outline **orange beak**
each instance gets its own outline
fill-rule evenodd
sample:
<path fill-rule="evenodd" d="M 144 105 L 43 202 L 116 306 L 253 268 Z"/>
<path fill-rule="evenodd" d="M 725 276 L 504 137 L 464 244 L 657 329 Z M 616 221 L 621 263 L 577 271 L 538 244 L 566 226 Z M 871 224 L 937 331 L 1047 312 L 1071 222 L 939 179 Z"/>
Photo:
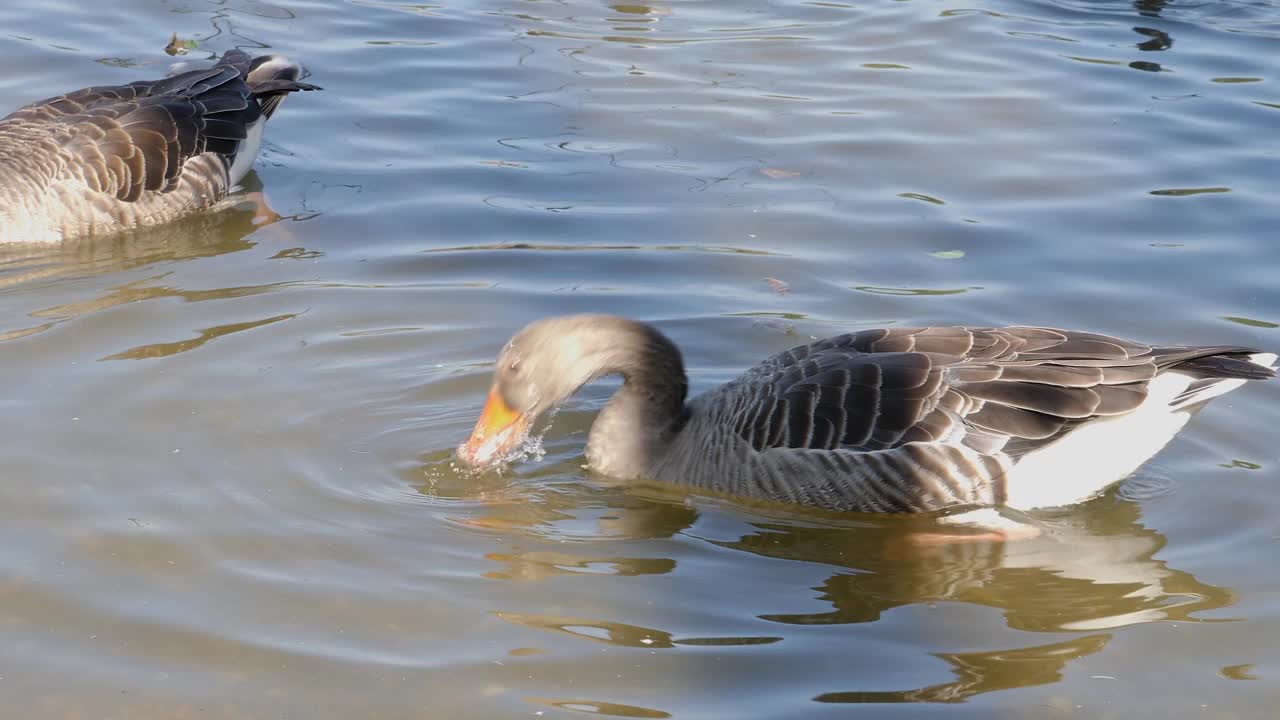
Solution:
<path fill-rule="evenodd" d="M 457 456 L 466 466 L 477 467 L 500 461 L 507 456 L 516 445 L 525 439 L 530 419 L 506 405 L 496 385 L 491 388 L 485 405 L 470 438 L 458 448 Z"/>

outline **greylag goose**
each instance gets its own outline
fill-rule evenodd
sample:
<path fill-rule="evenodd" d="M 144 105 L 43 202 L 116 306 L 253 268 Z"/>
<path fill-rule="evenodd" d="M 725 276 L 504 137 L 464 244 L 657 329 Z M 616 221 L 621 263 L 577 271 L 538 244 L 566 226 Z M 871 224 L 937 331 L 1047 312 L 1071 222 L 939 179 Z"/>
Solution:
<path fill-rule="evenodd" d="M 532 422 L 598 376 L 620 375 L 624 381 L 593 423 L 585 451 L 590 468 L 607 476 L 682 484 L 718 493 L 845 511 L 924 512 L 959 506 L 1007 506 L 1019 509 L 1064 505 L 1086 499 L 1129 474 L 1165 445 L 1204 402 L 1252 379 L 1273 378 L 1276 355 L 1236 346 L 1160 347 L 1090 333 L 1033 327 L 980 328 L 940 327 L 865 330 L 795 347 L 765 360 L 736 379 L 686 402 L 687 381 L 679 349 L 651 325 L 611 316 L 581 315 L 543 319 L 524 328 L 501 350 L 486 404 L 471 436 L 455 453 L 463 466 L 484 468 L 502 463 L 524 442 Z"/>
<path fill-rule="evenodd" d="M 279 55 L 252 57 L 240 50 L 230 50 L 212 67 L 184 72 L 162 80 L 140 81 L 125 85 L 91 87 L 27 105 L 0 120 L 0 242 L 50 242 L 165 223 L 220 201 L 249 171 L 260 146 L 264 124 L 288 93 L 319 88 L 298 80 L 302 68 Z"/>

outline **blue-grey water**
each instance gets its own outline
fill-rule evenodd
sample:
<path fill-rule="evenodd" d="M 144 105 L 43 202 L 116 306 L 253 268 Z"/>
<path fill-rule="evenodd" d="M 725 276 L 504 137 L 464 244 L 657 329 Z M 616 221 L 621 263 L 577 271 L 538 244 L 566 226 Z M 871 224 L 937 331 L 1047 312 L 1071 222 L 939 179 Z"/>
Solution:
<path fill-rule="evenodd" d="M 480 410 L 494 353 L 525 322 L 551 314 L 601 310 L 654 321 L 684 348 L 695 392 L 711 387 L 775 350 L 852 328 L 933 323 L 1065 325 L 1165 343 L 1239 343 L 1280 350 L 1280 6 L 1273 1 L 1043 0 L 674 1 L 612 5 L 591 0 L 491 0 L 414 4 L 369 1 L 135 0 L 107 3 L 21 0 L 0 6 L 0 110 L 75 88 L 163 75 L 175 59 L 201 61 L 232 47 L 281 51 L 304 62 L 324 92 L 290 98 L 271 126 L 244 202 L 156 231 L 54 247 L 0 247 L 0 413 L 0 716 L 7 718 L 917 718 L 1265 718 L 1280 712 L 1280 434 L 1280 383 L 1256 383 L 1210 405 L 1160 456 L 1117 489 L 1081 506 L 1038 514 L 1042 537 L 1010 543 L 930 544 L 928 525 L 893 518 L 811 516 L 617 487 L 582 470 L 584 434 L 610 386 L 589 387 L 557 415 L 543 442 L 546 455 L 502 476 L 465 477 L 449 461 Z M 187 56 L 163 52 L 175 33 Z"/>

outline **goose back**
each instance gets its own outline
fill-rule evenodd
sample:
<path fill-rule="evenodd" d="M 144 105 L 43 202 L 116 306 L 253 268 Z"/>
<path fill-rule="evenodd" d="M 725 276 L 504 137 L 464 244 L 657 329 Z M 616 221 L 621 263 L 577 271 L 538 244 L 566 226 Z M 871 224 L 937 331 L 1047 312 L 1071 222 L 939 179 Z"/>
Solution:
<path fill-rule="evenodd" d="M 316 87 L 296 80 L 301 68 L 275 56 L 252 57 L 233 49 L 212 67 L 184 72 L 165 79 L 86 88 L 26 105 L 0 120 L 0 240 L 34 242 L 59 240 L 158 224 L 207 207 L 223 198 L 248 169 L 258 147 L 254 136 L 285 94 Z M 237 163 L 238 156 L 247 156 L 249 162 Z"/>
<path fill-rule="evenodd" d="M 1128 417 L 1148 403 L 1155 388 L 1161 396 L 1153 402 L 1161 416 L 1186 410 L 1248 379 L 1268 378 L 1274 373 L 1249 356 L 1256 351 L 1239 347 L 1155 347 L 1098 334 L 1031 327 L 990 328 L 934 327 L 881 329 L 846 334 L 779 353 L 729 383 L 691 401 L 689 427 L 649 472 L 655 478 L 697 485 L 724 492 L 842 510 L 887 511 L 928 511 L 961 504 L 1003 504 L 1026 494 L 1011 484 L 1024 482 L 1015 468 L 1024 460 L 1056 446 L 1082 426 Z M 1080 485 L 1043 497 L 1083 499 L 1136 468 L 1119 452 L 1115 470 L 1103 466 L 1100 477 L 1079 477 Z M 1158 449 L 1177 431 L 1178 423 L 1151 451 Z M 1152 383 L 1167 373 L 1171 382 Z"/>

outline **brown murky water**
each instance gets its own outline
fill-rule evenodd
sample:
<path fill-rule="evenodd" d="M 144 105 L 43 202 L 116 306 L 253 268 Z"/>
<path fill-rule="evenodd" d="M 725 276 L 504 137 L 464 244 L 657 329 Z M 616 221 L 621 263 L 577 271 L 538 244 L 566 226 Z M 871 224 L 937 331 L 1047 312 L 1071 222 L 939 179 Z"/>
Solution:
<path fill-rule="evenodd" d="M 1279 348 L 1280 8 L 1270 2 L 1191 3 L 976 0 L 610 4 L 492 0 L 453 4 L 130 0 L 107 4 L 10 2 L 0 9 L 0 104 L 6 109 L 65 89 L 162 74 L 170 34 L 195 41 L 197 58 L 235 46 L 270 47 L 304 60 L 325 92 L 291 99 L 274 122 L 252 188 L 267 199 L 150 233 L 52 248 L 0 247 L 0 346 L 6 378 L 0 518 L 0 714 L 7 718 L 776 718 L 913 717 L 941 717 L 1262 718 L 1280 713 L 1280 522 L 1276 448 L 1280 383 L 1256 384 L 1208 407 L 1162 455 L 1115 491 L 1078 507 L 1038 515 L 1044 536 L 1014 544 L 931 545 L 927 521 L 779 514 L 720 500 L 621 489 L 582 470 L 584 433 L 610 387 L 591 387 L 554 419 L 541 458 L 502 477 L 469 478 L 453 471 L 448 454 L 475 421 L 493 356 L 512 331 L 538 316 L 592 310 L 654 320 L 685 348 L 695 390 L 708 388 L 776 349 L 853 327 L 926 323 L 1034 323 L 1088 328 L 1158 342 L 1240 343 Z"/>

